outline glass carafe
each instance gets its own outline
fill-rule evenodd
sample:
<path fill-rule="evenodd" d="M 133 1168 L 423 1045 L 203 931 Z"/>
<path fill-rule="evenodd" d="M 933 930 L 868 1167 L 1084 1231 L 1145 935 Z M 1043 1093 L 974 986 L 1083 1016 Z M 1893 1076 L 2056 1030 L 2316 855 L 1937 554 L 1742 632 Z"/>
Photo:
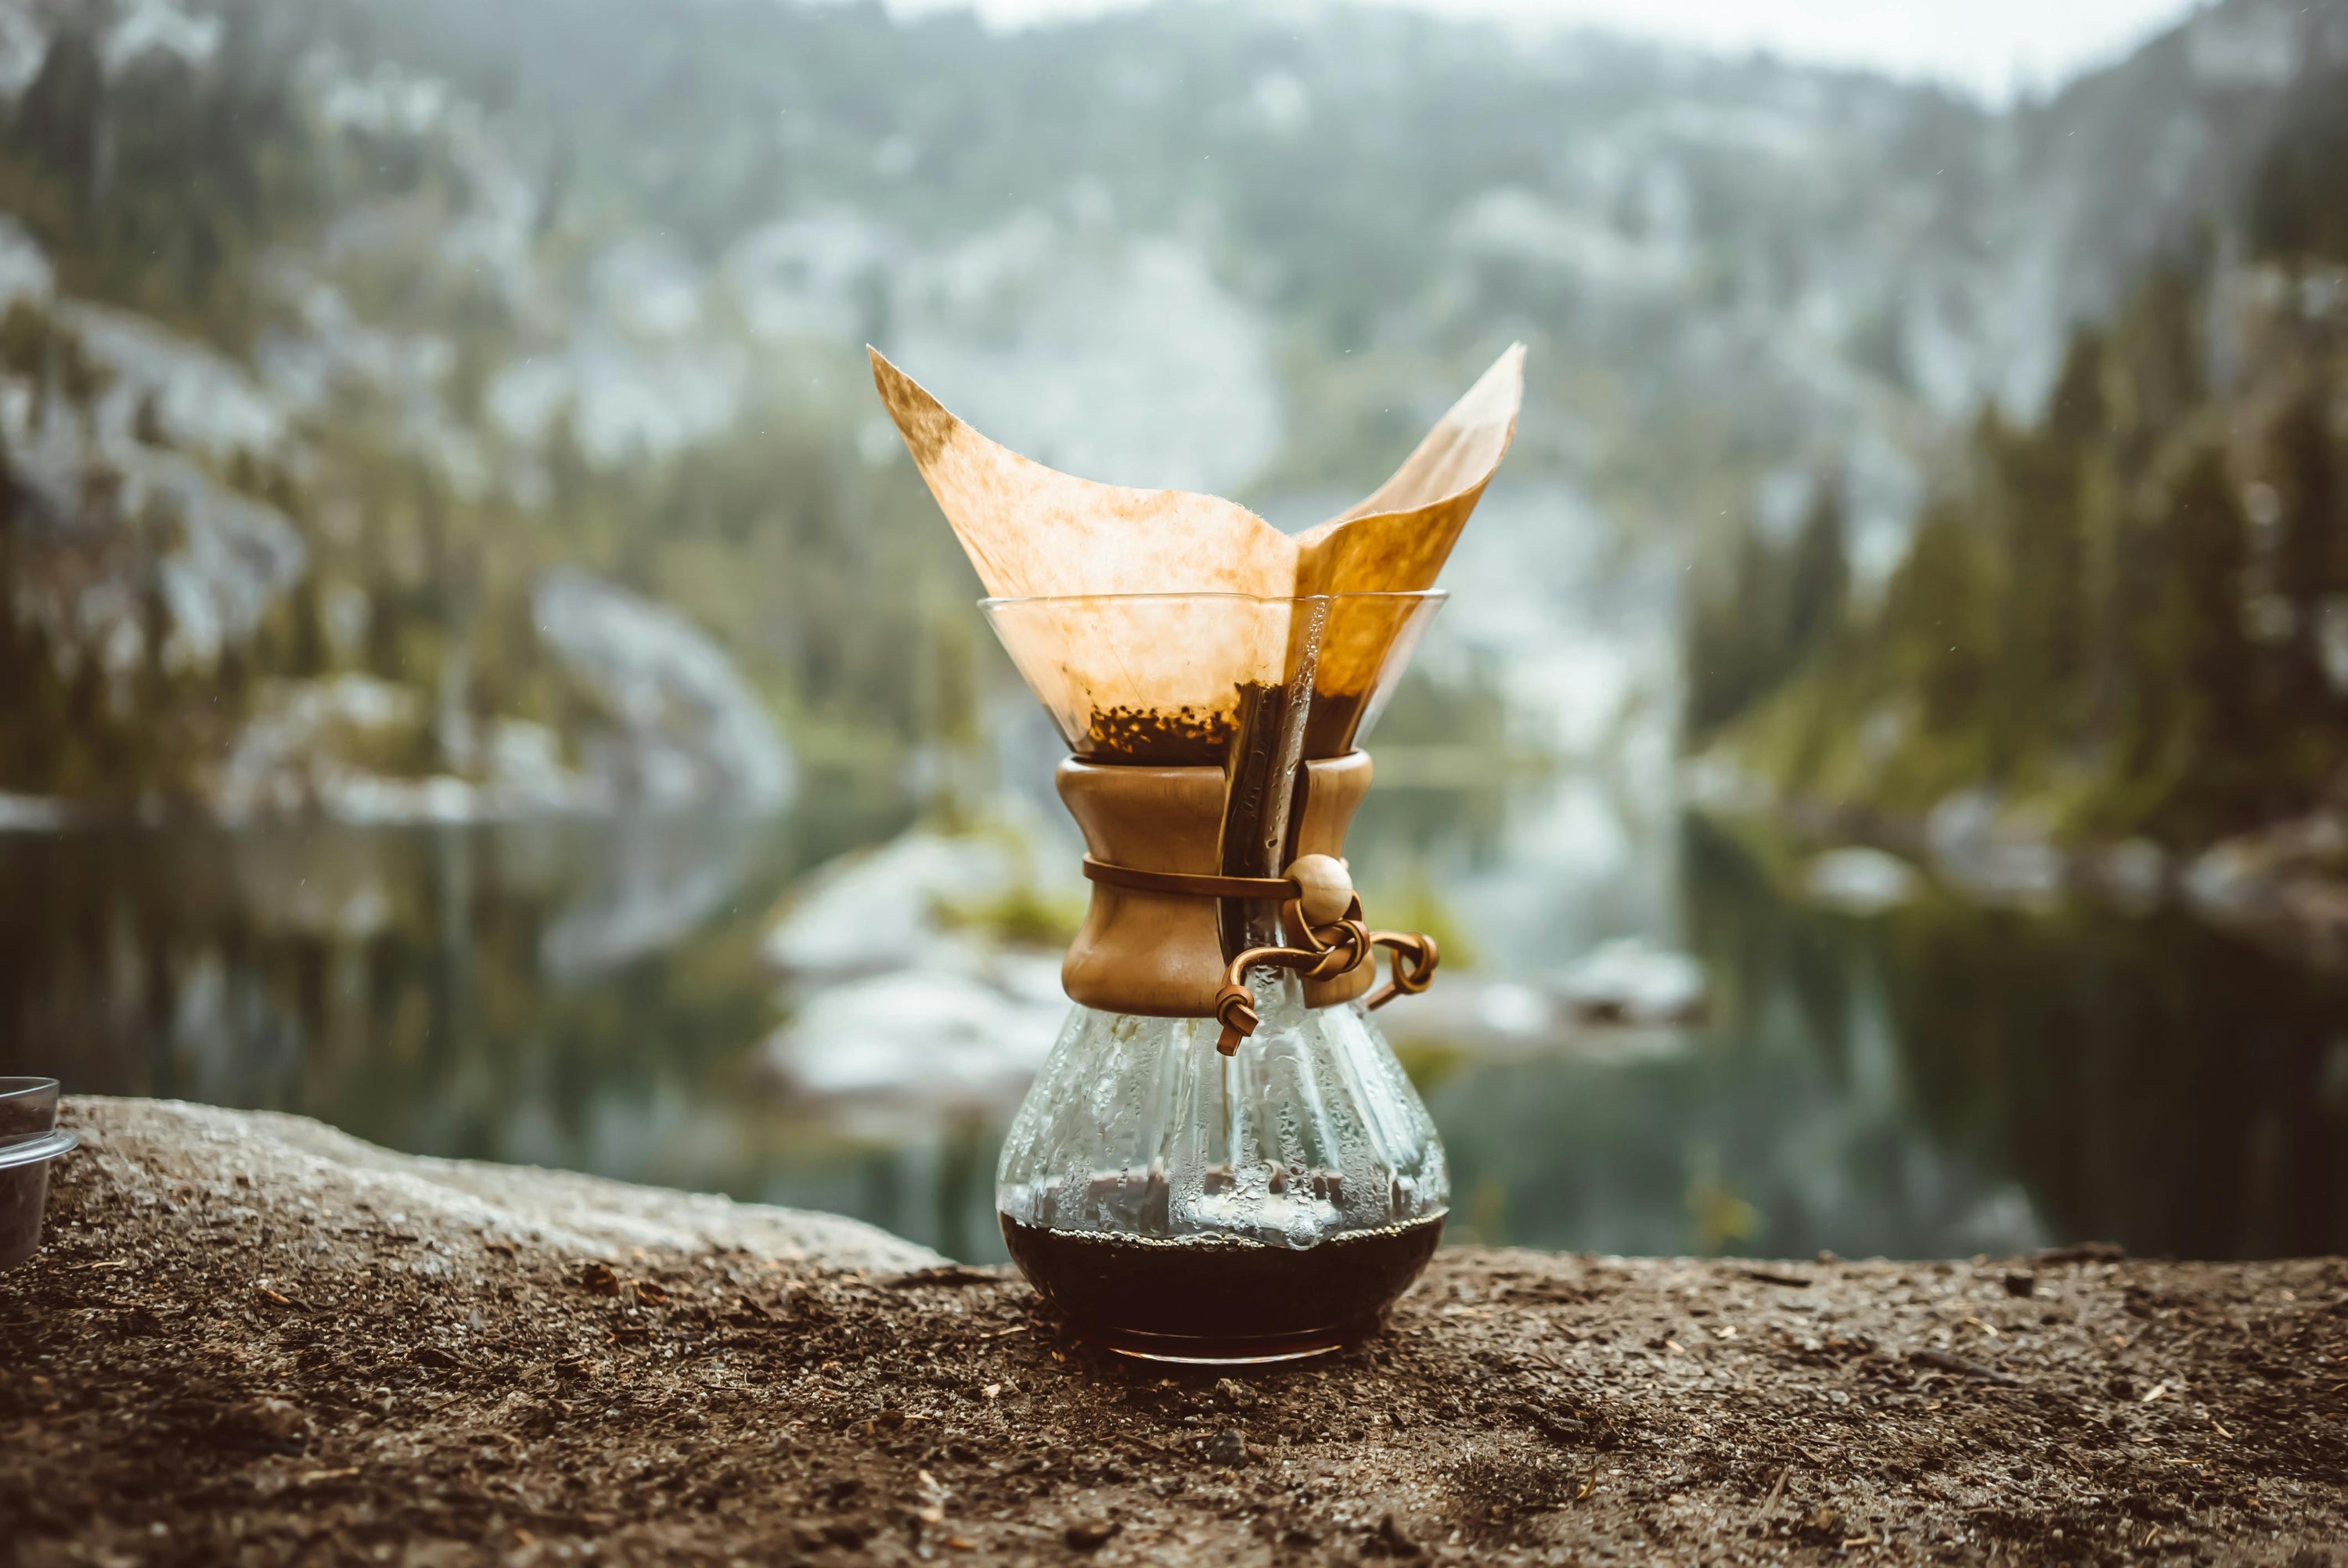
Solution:
<path fill-rule="evenodd" d="M 1315 1355 L 1375 1325 L 1437 1246 L 1449 1196 L 1443 1149 L 1428 1114 L 1371 1016 L 1374 964 L 1330 976 L 1232 961 L 1272 946 L 1306 942 L 1299 904 L 1260 894 L 1310 855 L 1342 867 L 1343 830 L 1369 780 L 1368 758 L 1355 749 L 1442 596 L 1419 592 L 1264 600 L 1235 595 L 1144 595 L 987 601 L 991 620 L 1071 746 L 1060 789 L 1086 835 L 1095 901 L 1063 972 L 1076 1008 L 1010 1129 L 998 1170 L 997 1207 L 1011 1255 L 1049 1305 L 1074 1327 L 1122 1352 L 1165 1359 L 1239 1362 Z M 1236 980 L 1253 1004 L 1244 1034 L 1216 1015 L 1217 987 Z M 1172 874 L 1210 878 L 1247 897 L 1151 889 Z"/>

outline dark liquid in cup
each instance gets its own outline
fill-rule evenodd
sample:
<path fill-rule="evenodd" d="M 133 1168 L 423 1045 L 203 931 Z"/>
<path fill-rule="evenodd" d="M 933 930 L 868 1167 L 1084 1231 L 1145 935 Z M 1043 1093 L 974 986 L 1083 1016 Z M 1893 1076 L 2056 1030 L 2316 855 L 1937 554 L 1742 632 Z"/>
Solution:
<path fill-rule="evenodd" d="M 1304 1249 L 1229 1237 L 1159 1238 L 1052 1229 L 1025 1224 L 999 1215 L 1010 1254 L 1032 1285 L 1071 1326 L 1121 1350 L 1145 1355 L 1214 1360 L 1301 1355 L 1335 1347 L 1367 1328 L 1421 1271 L 1439 1243 L 1444 1216 L 1341 1235 Z"/>

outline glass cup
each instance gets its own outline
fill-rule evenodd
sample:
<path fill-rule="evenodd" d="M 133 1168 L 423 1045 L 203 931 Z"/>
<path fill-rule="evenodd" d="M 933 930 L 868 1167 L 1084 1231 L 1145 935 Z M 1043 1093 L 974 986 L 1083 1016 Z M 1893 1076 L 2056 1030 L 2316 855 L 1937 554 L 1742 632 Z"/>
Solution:
<path fill-rule="evenodd" d="M 46 1202 L 49 1162 L 77 1145 L 77 1134 L 56 1128 L 59 1094 L 58 1081 L 46 1078 L 0 1077 L 0 1271 L 26 1260 L 37 1247 Z"/>

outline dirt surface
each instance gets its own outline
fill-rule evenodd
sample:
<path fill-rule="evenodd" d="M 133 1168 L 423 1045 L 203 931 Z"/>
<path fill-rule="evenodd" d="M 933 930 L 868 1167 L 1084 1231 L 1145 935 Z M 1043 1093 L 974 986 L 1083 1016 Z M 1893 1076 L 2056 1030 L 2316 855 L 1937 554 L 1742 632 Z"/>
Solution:
<path fill-rule="evenodd" d="M 549 1174 L 396 1157 L 304 1122 L 149 1102 L 82 1100 L 68 1109 L 87 1144 L 58 1167 L 48 1245 L 0 1282 L 0 1550 L 30 1563 L 245 1561 L 1263 1563 L 1879 1561 L 2348 1563 L 2348 1265 L 2336 1258 L 2237 1266 L 2117 1261 L 2090 1248 L 2003 1263 L 1748 1265 L 1447 1250 L 1377 1338 L 1314 1365 L 1235 1377 L 1124 1364 L 1064 1337 L 1006 1272 L 957 1268 L 856 1224 Z"/>

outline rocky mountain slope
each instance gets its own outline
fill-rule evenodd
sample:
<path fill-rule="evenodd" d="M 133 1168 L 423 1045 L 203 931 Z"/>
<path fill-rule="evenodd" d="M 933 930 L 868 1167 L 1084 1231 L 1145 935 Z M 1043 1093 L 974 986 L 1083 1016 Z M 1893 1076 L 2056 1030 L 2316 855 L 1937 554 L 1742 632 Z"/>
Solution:
<path fill-rule="evenodd" d="M 2230 0 L 2054 97 L 1999 113 L 1914 84 L 1577 34 L 1535 36 L 1344 7 L 1175 5 L 1003 36 L 954 15 L 900 25 L 870 5 L 333 0 L 295 13 L 230 0 L 10 1 L 0 8 L 0 209 L 7 496 L 0 632 L 20 670 L 5 791 L 230 808 L 478 812 L 623 799 L 689 775 L 691 794 L 769 801 L 788 774 L 767 714 L 828 757 L 867 766 L 965 743 L 975 695 L 994 676 L 961 606 L 970 584 L 871 408 L 854 350 L 877 341 L 994 433 L 1046 460 L 1110 479 L 1231 489 L 1282 520 L 1307 521 L 1381 473 L 1474 366 L 1512 335 L 1534 343 L 1530 416 L 1463 585 L 1530 596 L 1485 649 L 1538 742 L 1672 705 L 1669 639 L 1647 639 L 1589 720 L 1555 706 L 1544 671 L 1610 634 L 1572 607 L 1591 575 L 1627 570 L 1651 621 L 1674 613 L 1674 569 L 1725 516 L 1791 517 L 1818 471 L 1846 475 L 1862 572 L 1896 560 L 1938 443 L 1985 395 L 2027 409 L 2044 393 L 2070 320 L 2107 307 L 2152 255 L 2227 228 L 2238 183 L 2295 85 L 2348 52 L 2348 8 Z M 663 697 L 662 743 L 691 753 L 681 772 L 644 753 L 646 730 L 537 618 L 543 574 L 563 565 L 684 613 L 743 674 L 709 738 L 704 692 Z M 1480 679 L 1437 658 L 1429 680 Z"/>

